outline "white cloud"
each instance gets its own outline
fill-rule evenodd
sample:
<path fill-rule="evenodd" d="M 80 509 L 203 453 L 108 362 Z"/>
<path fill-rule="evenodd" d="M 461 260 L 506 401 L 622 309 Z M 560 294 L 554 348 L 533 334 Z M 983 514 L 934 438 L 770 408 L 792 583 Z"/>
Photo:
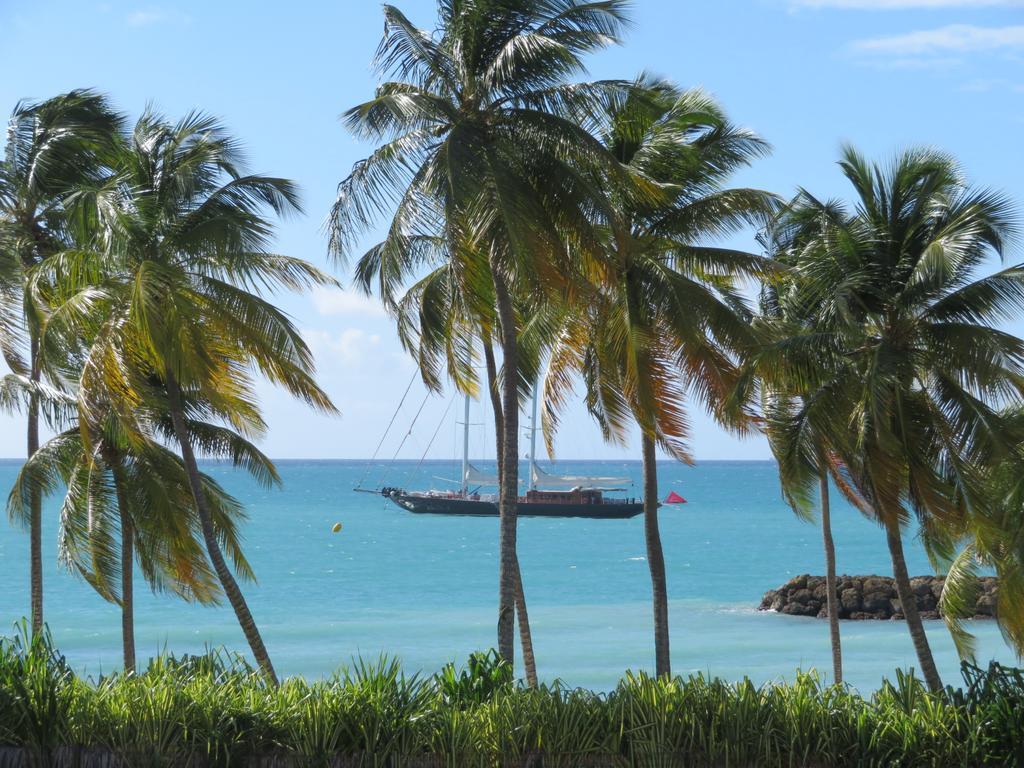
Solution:
<path fill-rule="evenodd" d="M 126 20 L 129 26 L 138 27 L 148 26 L 162 22 L 167 18 L 165 13 L 158 9 L 151 9 L 147 10 L 139 10 L 132 12 L 127 16 Z"/>
<path fill-rule="evenodd" d="M 926 57 L 924 58 L 887 58 L 875 59 L 867 63 L 871 67 L 879 70 L 926 71 L 939 71 L 953 69 L 962 65 L 963 61 L 957 58 L 937 57 Z"/>
<path fill-rule="evenodd" d="M 135 27 L 146 27 L 169 22 L 184 23 L 189 21 L 189 17 L 174 11 L 168 11 L 162 8 L 156 7 L 148 7 L 130 12 L 125 18 L 126 23 L 130 26 Z"/>
<path fill-rule="evenodd" d="M 872 10 L 930 9 L 945 8 L 958 8 L 965 9 L 995 7 L 1015 7 L 1024 6 L 1024 0 L 791 0 L 791 7 L 798 8 L 826 8 Z"/>
<path fill-rule="evenodd" d="M 1011 80 L 1000 78 L 992 78 L 988 79 L 977 79 L 969 82 L 962 86 L 961 90 L 966 92 L 983 93 L 998 91 L 1018 93 L 1024 93 L 1024 83 L 1016 82 Z"/>
<path fill-rule="evenodd" d="M 307 330 L 302 334 L 309 345 L 319 365 L 323 367 L 326 362 L 335 361 L 350 365 L 361 362 L 369 351 L 378 346 L 381 340 L 378 334 L 369 334 L 360 328 L 347 328 L 336 334 L 321 330 Z"/>
<path fill-rule="evenodd" d="M 931 30 L 921 30 L 904 34 L 857 40 L 850 45 L 853 50 L 862 54 L 905 57 L 922 56 L 933 56 L 945 54 L 1014 49 L 1024 49 L 1024 26 L 983 27 L 961 24 L 957 24 Z"/>
<path fill-rule="evenodd" d="M 381 317 L 386 315 L 383 305 L 376 299 L 355 291 L 318 287 L 313 290 L 311 295 L 315 309 L 321 316 L 348 315 L 360 315 L 374 317 Z"/>

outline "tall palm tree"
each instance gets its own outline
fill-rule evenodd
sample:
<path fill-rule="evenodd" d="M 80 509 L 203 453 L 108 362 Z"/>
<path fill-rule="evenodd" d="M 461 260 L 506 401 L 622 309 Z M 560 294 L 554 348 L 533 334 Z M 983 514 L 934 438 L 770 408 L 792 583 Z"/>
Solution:
<path fill-rule="evenodd" d="M 816 488 L 820 511 L 820 520 L 826 569 L 826 608 L 829 627 L 834 683 L 841 683 L 843 678 L 835 547 L 831 523 L 830 484 L 830 450 L 826 436 L 815 433 L 812 419 L 807 412 L 816 406 L 813 397 L 801 397 L 799 386 L 789 386 L 783 381 L 774 380 L 762 383 L 763 429 L 779 468 L 779 474 L 784 496 L 791 507 L 802 520 L 813 520 L 813 495 Z"/>
<path fill-rule="evenodd" d="M 764 417 L 763 429 L 777 463 L 784 496 L 791 507 L 802 520 L 813 520 L 813 489 L 816 488 L 820 511 L 820 521 L 826 569 L 826 608 L 829 630 L 834 682 L 839 685 L 843 681 L 841 636 L 839 621 L 839 602 L 837 586 L 836 553 L 831 523 L 830 482 L 830 449 L 826 436 L 815 433 L 809 412 L 816 404 L 813 397 L 801 398 L 798 387 L 788 388 L 784 382 L 765 383 L 762 398 Z"/>
<path fill-rule="evenodd" d="M 1012 456 L 1023 436 L 1013 420 L 1002 418 L 997 406 L 1007 397 L 1019 398 L 1024 391 L 1024 342 L 996 326 L 1024 308 L 1024 268 L 1016 265 L 979 278 L 978 271 L 993 254 L 999 254 L 1015 228 L 1011 204 L 1000 193 L 968 187 L 955 161 L 938 151 L 917 149 L 900 153 L 889 165 L 873 165 L 852 148 L 846 148 L 839 165 L 857 194 L 852 209 L 801 195 L 795 214 L 817 231 L 801 241 L 794 263 L 816 306 L 814 327 L 800 330 L 759 354 L 763 362 L 796 381 L 816 406 L 805 414 L 814 432 L 828 436 L 836 478 L 849 498 L 878 520 L 886 534 L 897 591 L 922 672 L 931 690 L 941 690 L 941 682 L 912 592 L 904 554 L 902 530 L 912 514 L 918 518 L 925 544 L 933 551 L 949 538 L 945 532 L 967 530 L 972 512 L 988 502 L 983 469 Z"/>
<path fill-rule="evenodd" d="M 189 419 L 196 407 L 243 435 L 261 435 L 265 428 L 252 387 L 255 373 L 263 376 L 321 411 L 335 413 L 334 405 L 313 379 L 313 361 L 308 348 L 288 316 L 255 291 L 334 285 L 334 281 L 304 261 L 268 251 L 273 226 L 265 210 L 281 214 L 298 209 L 296 189 L 288 180 L 243 173 L 241 148 L 215 119 L 194 112 L 174 124 L 148 110 L 139 120 L 121 153 L 108 205 L 100 206 L 101 226 L 107 234 L 101 250 L 60 252 L 37 272 L 40 283 L 58 287 L 67 297 L 48 322 L 72 327 L 96 317 L 103 318 L 103 328 L 91 328 L 87 337 L 94 339 L 83 364 L 79 392 L 100 394 L 129 440 L 140 443 L 161 411 L 180 451 L 208 557 L 258 663 L 272 682 L 278 679 L 252 614 L 224 557 L 213 512 L 196 460 L 196 450 L 207 447 L 190 432 Z M 89 397 L 79 397 L 80 425 L 98 424 L 100 416 Z"/>
<path fill-rule="evenodd" d="M 461 392 L 474 396 L 479 390 L 478 351 L 482 347 L 486 365 L 486 383 L 494 419 L 499 486 L 501 481 L 503 421 L 498 369 L 493 346 L 493 317 L 473 317 L 474 308 L 463 303 L 451 260 L 446 261 L 407 287 L 394 277 L 403 273 L 404 265 L 394 263 L 395 254 L 379 245 L 360 259 L 355 268 L 357 286 L 369 295 L 376 287 L 385 305 L 394 317 L 402 345 L 415 359 L 425 384 L 434 391 L 443 391 L 443 371 Z M 517 557 L 515 609 L 523 655 L 525 676 L 530 685 L 536 686 L 538 681 L 524 590 Z M 530 355 L 527 365 L 521 365 L 521 372 L 535 380 L 535 357 Z M 436 241 L 439 251 L 444 245 L 439 237 Z"/>
<path fill-rule="evenodd" d="M 831 450 L 827 434 L 815 431 L 812 411 L 819 405 L 800 379 L 787 379 L 780 371 L 769 368 L 761 372 L 758 380 L 763 418 L 762 427 L 777 462 L 783 495 L 800 519 L 811 520 L 814 512 L 813 498 L 817 490 L 826 568 L 826 608 L 829 627 L 834 683 L 841 684 L 843 677 L 835 546 L 832 531 L 829 477 L 831 472 Z M 816 297 L 800 280 L 798 256 L 809 240 L 813 240 L 820 226 L 821 207 L 809 209 L 798 205 L 786 208 L 758 238 L 776 263 L 788 267 L 764 282 L 760 295 L 760 312 L 754 326 L 768 343 L 806 331 L 825 330 L 815 323 Z M 821 355 L 815 362 L 824 367 L 830 362 L 843 364 L 835 358 Z"/>
<path fill-rule="evenodd" d="M 737 376 L 736 355 L 750 344 L 747 308 L 733 282 L 737 277 L 765 275 L 770 266 L 759 257 L 709 244 L 710 240 L 750 223 L 763 221 L 775 209 L 775 197 L 759 190 L 726 188 L 729 175 L 768 149 L 755 134 L 731 125 L 718 105 L 700 90 L 682 92 L 665 82 L 642 76 L 623 98 L 609 100 L 598 122 L 599 135 L 612 156 L 635 175 L 646 178 L 663 190 L 661 199 L 649 200 L 625 190 L 613 195 L 607 227 L 608 254 L 585 308 L 569 307 L 563 331 L 552 355 L 546 386 L 546 434 L 549 442 L 574 374 L 581 374 L 587 386 L 587 404 L 607 438 L 623 442 L 634 422 L 640 430 L 643 465 L 645 538 L 652 585 L 657 675 L 671 674 L 666 572 L 658 522 L 657 444 L 678 460 L 689 463 L 687 403 L 692 395 L 723 422 L 740 428 L 744 420 L 729 411 L 730 395 Z"/>
<path fill-rule="evenodd" d="M 124 120 L 101 94 L 87 90 L 75 90 L 38 103 L 19 103 L 14 109 L 8 125 L 5 155 L 0 165 L 0 244 L 19 260 L 22 273 L 68 246 L 64 203 L 68 195 L 102 178 L 106 160 Z M 22 306 L 29 347 L 27 366 L 11 353 L 9 345 L 3 347 L 14 373 L 22 375 L 27 391 L 27 454 L 30 458 L 39 447 L 40 396 L 37 385 L 42 381 L 44 365 L 36 337 L 44 310 L 26 294 Z M 41 632 L 43 624 L 43 597 L 41 535 L 41 498 L 31 497 L 24 522 L 30 531 L 31 622 L 33 633 Z M 2 316 L 4 326 L 10 328 L 10 312 Z"/>
<path fill-rule="evenodd" d="M 376 253 L 391 252 L 403 271 L 387 279 L 402 280 L 424 263 L 435 265 L 450 256 L 460 292 L 479 317 L 493 316 L 502 355 L 502 442 L 498 651 L 505 660 L 513 660 L 516 581 L 516 503 L 518 495 L 518 412 L 521 398 L 519 340 L 524 308 L 517 312 L 516 297 L 544 297 L 578 272 L 579 260 L 593 242 L 589 212 L 600 203 L 601 194 L 578 165 L 607 162 L 606 152 L 578 122 L 579 110 L 618 85 L 569 83 L 570 78 L 584 71 L 583 56 L 615 41 L 626 21 L 624 0 L 544 0 L 438 0 L 438 29 L 433 33 L 417 29 L 397 8 L 385 5 L 385 32 L 376 57 L 379 72 L 395 78 L 378 86 L 375 98 L 346 112 L 345 122 L 357 136 L 383 143 L 340 184 L 330 221 L 332 254 L 345 258 L 377 217 L 394 208 L 386 239 Z"/>

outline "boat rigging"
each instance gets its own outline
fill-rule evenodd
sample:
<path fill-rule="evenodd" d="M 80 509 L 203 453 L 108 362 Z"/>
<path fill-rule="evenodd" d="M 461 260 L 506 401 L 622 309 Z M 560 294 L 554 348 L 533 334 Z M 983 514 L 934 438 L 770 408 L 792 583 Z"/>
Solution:
<path fill-rule="evenodd" d="M 536 384 L 533 389 L 530 431 L 529 471 L 527 492 L 518 498 L 517 515 L 525 517 L 573 517 L 599 519 L 618 519 L 631 518 L 643 512 L 643 501 L 633 498 L 607 497 L 605 493 L 623 491 L 633 483 L 629 477 L 562 476 L 550 474 L 541 469 L 536 460 L 538 389 Z M 412 513 L 493 517 L 499 515 L 498 494 L 480 494 L 481 488 L 498 486 L 498 477 L 480 472 L 469 460 L 470 397 L 465 395 L 463 421 L 463 444 L 460 486 L 456 491 L 411 491 L 398 487 L 386 486 L 371 490 L 358 487 L 358 491 L 378 493 L 403 509 Z M 388 431 L 395 421 L 393 416 Z"/>

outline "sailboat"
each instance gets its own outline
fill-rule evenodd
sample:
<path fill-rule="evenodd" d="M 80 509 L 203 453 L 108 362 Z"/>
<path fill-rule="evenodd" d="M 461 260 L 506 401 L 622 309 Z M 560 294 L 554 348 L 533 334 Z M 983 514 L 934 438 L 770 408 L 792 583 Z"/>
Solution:
<path fill-rule="evenodd" d="M 532 517 L 614 519 L 632 518 L 643 512 L 643 501 L 633 498 L 608 497 L 605 493 L 625 491 L 631 480 L 627 477 L 563 476 L 549 474 L 541 469 L 536 462 L 537 406 L 537 390 L 534 386 L 530 435 L 530 468 L 528 489 L 517 501 L 517 516 Z M 413 513 L 494 517 L 499 515 L 498 494 L 481 494 L 481 488 L 498 487 L 498 478 L 480 471 L 469 462 L 469 421 L 470 399 L 467 395 L 464 409 L 462 473 L 460 489 L 451 491 L 408 491 L 402 488 L 388 487 L 380 489 L 380 493 L 401 508 Z"/>

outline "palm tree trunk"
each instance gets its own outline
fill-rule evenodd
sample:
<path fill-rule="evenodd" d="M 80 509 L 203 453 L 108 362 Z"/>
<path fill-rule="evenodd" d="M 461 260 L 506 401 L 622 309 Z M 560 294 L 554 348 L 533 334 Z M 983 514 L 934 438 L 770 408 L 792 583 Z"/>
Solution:
<path fill-rule="evenodd" d="M 822 530 L 826 564 L 826 576 L 827 606 L 833 666 L 834 682 L 838 684 L 842 683 L 842 660 L 839 618 L 839 606 L 836 582 L 836 569 L 835 548 L 831 529 L 828 475 L 823 463 L 819 478 Z"/>
<path fill-rule="evenodd" d="M 490 339 L 484 336 L 483 343 L 489 398 L 491 402 L 495 426 L 496 450 L 496 457 L 499 475 L 503 464 L 503 446 L 504 424 L 501 401 L 501 396 L 498 385 L 496 361 Z"/>
<path fill-rule="evenodd" d="M 134 557 L 133 544 L 134 533 L 132 523 L 127 513 L 121 512 L 121 580 L 123 656 L 125 672 L 136 672 L 136 661 L 134 627 L 133 566 Z"/>
<path fill-rule="evenodd" d="M 538 687 L 538 680 L 532 638 L 520 567 L 517 556 L 516 563 L 516 578 L 517 584 L 515 601 L 521 647 L 523 652 L 524 670 L 529 687 Z M 482 335 L 487 376 L 488 389 L 494 417 L 496 442 L 496 456 L 500 480 L 503 461 L 503 419 L 500 395 L 498 388 L 496 360 L 490 340 L 486 335 Z"/>
<path fill-rule="evenodd" d="M 234 611 L 255 659 L 273 686 L 278 686 L 278 678 L 250 610 L 238 585 L 225 560 L 216 536 L 212 518 L 202 486 L 199 469 L 186 428 L 179 386 L 171 371 L 166 372 L 166 382 L 173 428 L 180 447 L 194 501 L 199 517 L 207 551 L 223 590 Z"/>
<path fill-rule="evenodd" d="M 515 604 L 519 630 L 520 643 L 522 648 L 524 669 L 528 686 L 534 688 L 538 687 L 538 680 L 532 642 L 532 637 L 519 564 L 517 558 L 515 571 L 516 587 Z"/>
<path fill-rule="evenodd" d="M 498 653 L 508 664 L 514 664 L 514 631 L 517 560 L 518 444 L 518 338 L 514 310 L 510 293 L 496 255 L 492 251 L 490 267 L 494 284 L 500 331 L 504 371 L 502 382 L 502 445 L 500 457 L 499 538 L 500 563 L 499 570 L 499 612 L 497 628 Z"/>
<path fill-rule="evenodd" d="M 648 563 L 651 575 L 654 619 L 656 673 L 658 677 L 667 677 L 671 674 L 669 625 L 666 570 L 658 522 L 658 496 L 655 442 L 651 436 L 642 434 L 642 447 L 644 496 L 644 526 Z"/>
<path fill-rule="evenodd" d="M 937 693 L 942 690 L 942 685 L 927 638 L 912 590 L 903 551 L 902 539 L 898 523 L 886 524 L 887 541 L 893 565 L 894 578 L 897 592 L 925 681 L 932 692 Z"/>
<path fill-rule="evenodd" d="M 42 496 L 38 488 L 34 487 L 30 490 L 29 506 L 30 510 L 30 591 L 32 636 L 41 634 L 44 622 L 43 606 L 42 540 L 41 523 Z M 39 449 L 39 420 L 40 410 L 38 394 L 32 390 L 29 398 L 27 428 L 27 454 L 30 459 Z M 39 340 L 31 330 L 32 336 L 30 343 L 30 380 L 33 385 L 38 384 L 41 378 L 41 369 L 39 357 Z"/>
<path fill-rule="evenodd" d="M 119 465 L 113 464 L 113 474 L 120 521 L 121 543 L 121 582 L 122 636 L 124 671 L 134 673 L 136 670 L 136 659 L 134 629 L 134 603 L 133 580 L 134 550 L 134 529 L 127 500 L 125 482 Z"/>

